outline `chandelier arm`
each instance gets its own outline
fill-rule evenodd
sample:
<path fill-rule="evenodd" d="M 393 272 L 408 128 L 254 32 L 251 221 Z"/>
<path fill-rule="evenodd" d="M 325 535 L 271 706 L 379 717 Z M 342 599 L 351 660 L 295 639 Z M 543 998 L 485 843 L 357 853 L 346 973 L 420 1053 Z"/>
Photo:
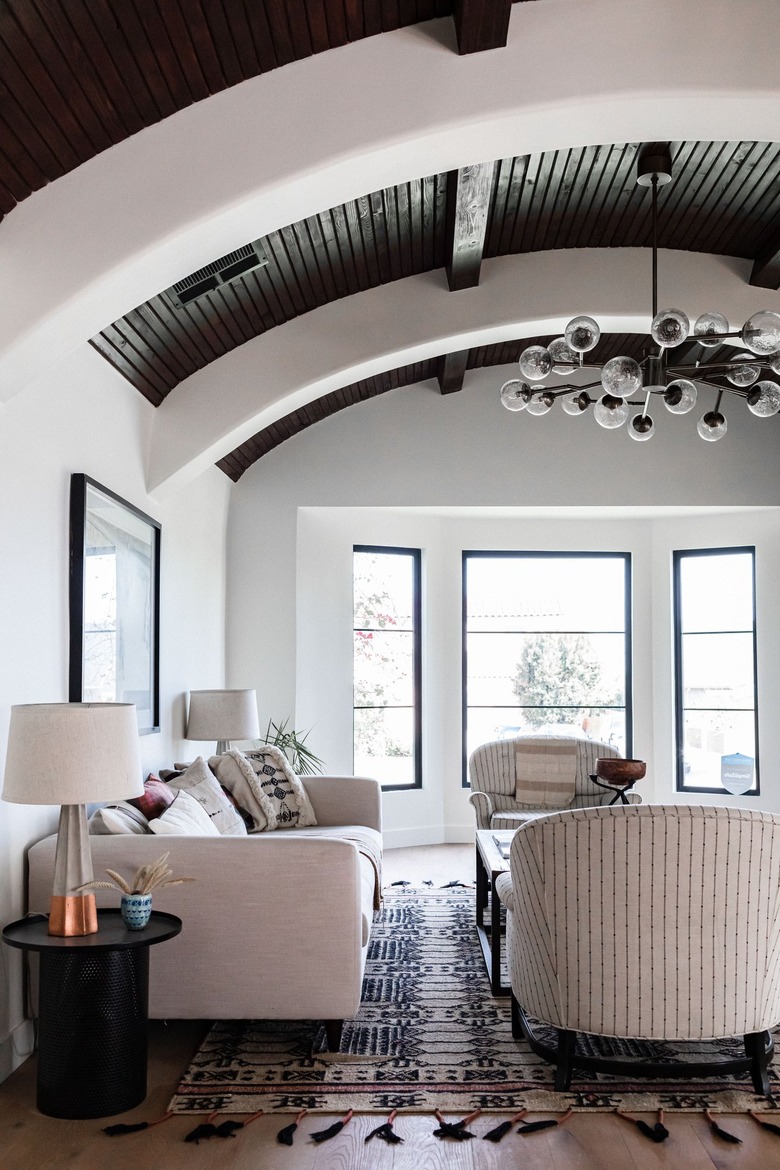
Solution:
<path fill-rule="evenodd" d="M 723 393 L 729 393 L 746 400 L 750 392 L 754 387 L 741 388 L 718 383 L 709 382 L 701 378 L 691 379 L 697 387 L 718 392 L 718 402 L 722 397 Z"/>
<path fill-rule="evenodd" d="M 682 366 L 684 365 L 675 366 L 669 365 L 668 370 L 686 373 L 689 372 L 704 372 L 721 370 L 725 370 L 748 365 L 757 365 L 771 370 L 771 366 L 757 355 L 749 360 L 745 358 L 725 361 L 708 363 L 706 365 Z"/>
<path fill-rule="evenodd" d="M 658 311 L 657 300 L 657 286 L 658 282 L 657 273 L 657 201 L 658 175 L 654 172 L 651 177 L 652 195 L 652 314 L 654 319 Z"/>

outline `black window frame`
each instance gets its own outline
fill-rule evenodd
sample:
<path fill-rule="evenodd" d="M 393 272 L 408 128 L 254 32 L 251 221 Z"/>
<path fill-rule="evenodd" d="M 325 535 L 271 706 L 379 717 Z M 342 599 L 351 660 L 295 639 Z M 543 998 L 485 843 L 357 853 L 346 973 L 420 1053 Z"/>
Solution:
<path fill-rule="evenodd" d="M 632 554 L 628 552 L 598 550 L 594 551 L 532 550 L 463 550 L 461 587 L 462 613 L 462 787 L 469 789 L 467 733 L 468 720 L 467 655 L 468 618 L 467 572 L 469 558 L 514 558 L 523 557 L 539 559 L 622 559 L 625 566 L 624 582 L 625 644 L 625 722 L 626 756 L 631 757 L 633 750 L 633 629 L 632 596 Z"/>
<path fill-rule="evenodd" d="M 383 792 L 398 791 L 402 792 L 420 790 L 422 786 L 422 643 L 422 549 L 402 546 L 355 544 L 353 548 L 353 583 L 354 579 L 354 553 L 366 553 L 408 556 L 411 560 L 413 577 L 412 612 L 413 631 L 413 704 L 413 784 L 380 785 Z M 356 707 L 354 703 L 354 649 L 353 645 L 353 768 L 354 764 L 354 712 L 359 709 L 374 709 Z M 354 625 L 354 607 L 353 603 L 353 634 L 359 628 Z"/>
<path fill-rule="evenodd" d="M 753 649 L 753 704 L 755 751 L 754 764 L 754 775 L 755 787 L 739 795 L 753 798 L 760 795 L 757 645 L 756 600 L 756 550 L 754 545 L 727 546 L 673 550 L 673 613 L 674 635 L 674 714 L 675 736 L 675 792 L 687 794 L 714 794 L 724 796 L 733 796 L 723 786 L 707 788 L 685 785 L 684 762 L 685 758 L 684 743 L 685 712 L 683 682 L 683 646 L 681 580 L 681 564 L 688 557 L 722 556 L 729 554 L 750 554 L 752 561 L 752 604 L 753 616 L 752 627 Z M 715 634 L 747 631 L 697 631 L 703 633 Z M 735 710 L 730 708 L 711 708 L 708 710 Z"/>

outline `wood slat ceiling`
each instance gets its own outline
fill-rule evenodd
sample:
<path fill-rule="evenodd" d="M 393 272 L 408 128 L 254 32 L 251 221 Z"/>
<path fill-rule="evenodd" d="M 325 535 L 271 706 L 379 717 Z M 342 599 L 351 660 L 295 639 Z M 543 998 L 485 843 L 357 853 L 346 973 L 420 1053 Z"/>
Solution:
<path fill-rule="evenodd" d="M 260 240 L 269 263 L 179 309 L 163 292 L 105 328 L 91 344 L 156 406 L 179 382 L 247 340 L 329 302 L 387 282 L 445 266 L 447 259 L 446 229 L 452 186 L 444 173 L 366 195 L 279 230 Z M 485 255 L 489 257 L 557 248 L 649 246 L 650 238 L 649 193 L 635 183 L 636 143 L 555 151 L 498 161 L 488 209 Z M 771 143 L 672 143 L 674 181 L 659 191 L 659 246 L 755 259 L 780 232 L 780 145 Z M 466 360 L 466 367 L 504 362 L 506 346 L 476 350 Z M 348 403 L 328 394 L 319 410 L 336 409 L 360 399 L 366 388 L 344 387 Z M 240 451 L 264 453 L 277 431 L 243 445 Z M 298 413 L 284 424 L 300 429 Z"/>
<path fill-rule="evenodd" d="M 242 343 L 319 306 L 381 284 L 444 266 L 447 175 L 439 175 L 367 195 L 267 235 L 260 241 L 269 263 L 177 310 L 163 292 L 112 324 L 91 340 L 93 345 L 156 406 L 180 381 Z"/>
<path fill-rule="evenodd" d="M 242 81 L 300 59 L 380 33 L 457 13 L 458 40 L 474 40 L 473 46 L 461 45 L 461 53 L 489 46 L 501 29 L 494 28 L 493 13 L 501 9 L 507 21 L 509 0 L 1 0 L 0 21 L 0 216 L 8 213 L 27 196 L 116 143 L 182 109 Z"/>
<path fill-rule="evenodd" d="M 249 78 L 331 48 L 422 21 L 453 16 L 458 52 L 484 51 L 504 43 L 512 0 L 1 0 L 0 17 L 0 218 L 33 192 L 118 142 L 187 106 Z M 184 379 L 247 340 L 326 303 L 396 279 L 458 263 L 447 226 L 459 175 L 433 175 L 361 197 L 270 234 L 261 242 L 269 263 L 179 310 L 161 293 L 106 327 L 91 343 L 156 406 Z M 559 151 L 499 160 L 494 167 L 483 257 L 558 248 L 649 245 L 647 195 L 634 184 L 636 143 Z M 660 192 L 659 245 L 753 259 L 752 283 L 772 288 L 780 284 L 780 146 L 764 143 L 673 143 L 675 182 Z M 457 390 L 463 369 L 506 361 L 512 344 L 439 357 L 428 374 L 415 365 L 342 390 L 279 423 L 240 449 L 261 454 L 283 436 L 354 402 L 422 377 L 437 376 L 443 391 Z M 479 277 L 478 261 L 463 277 L 475 284 Z"/>

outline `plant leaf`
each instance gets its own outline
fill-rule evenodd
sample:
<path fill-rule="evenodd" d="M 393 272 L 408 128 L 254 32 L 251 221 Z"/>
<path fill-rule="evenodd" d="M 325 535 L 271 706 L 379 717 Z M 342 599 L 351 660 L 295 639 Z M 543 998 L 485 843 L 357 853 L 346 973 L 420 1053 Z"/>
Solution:
<path fill-rule="evenodd" d="M 127 882 L 121 875 L 107 867 L 106 872 L 114 881 L 122 892 L 127 893 L 133 892 L 130 885 Z"/>

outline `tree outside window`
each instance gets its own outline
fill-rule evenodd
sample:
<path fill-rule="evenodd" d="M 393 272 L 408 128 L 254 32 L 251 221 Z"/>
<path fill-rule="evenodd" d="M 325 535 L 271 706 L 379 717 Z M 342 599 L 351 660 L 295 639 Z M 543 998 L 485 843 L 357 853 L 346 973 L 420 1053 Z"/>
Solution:
<path fill-rule="evenodd" d="M 468 757 L 481 742 L 524 734 L 561 734 L 582 736 L 608 742 L 624 755 L 631 753 L 630 557 L 622 553 L 464 552 L 463 557 L 464 616 L 464 784 Z"/>
<path fill-rule="evenodd" d="M 419 787 L 421 781 L 420 626 L 420 550 L 356 545 L 353 560 L 354 627 L 353 639 L 354 709 L 354 768 L 356 772 L 375 776 L 387 788 Z"/>

